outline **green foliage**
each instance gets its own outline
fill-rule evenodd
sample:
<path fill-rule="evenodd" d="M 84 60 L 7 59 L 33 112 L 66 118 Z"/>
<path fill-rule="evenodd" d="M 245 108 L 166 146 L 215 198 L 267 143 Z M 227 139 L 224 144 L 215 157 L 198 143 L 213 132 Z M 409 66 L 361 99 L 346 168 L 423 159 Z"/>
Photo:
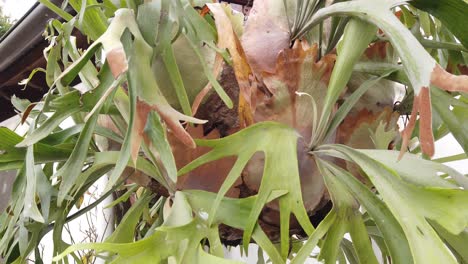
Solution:
<path fill-rule="evenodd" d="M 348 158 L 357 163 L 368 176 L 377 189 L 382 198 L 401 226 L 409 243 L 415 263 L 456 263 L 450 252 L 429 224 L 426 219 L 430 219 L 437 222 L 445 228 L 450 229 L 452 234 L 458 234 L 464 230 L 468 221 L 468 210 L 465 209 L 465 205 L 468 200 L 468 193 L 464 190 L 436 187 L 424 187 L 406 183 L 391 169 L 360 152 L 344 146 L 336 146 L 328 147 L 343 154 Z M 430 201 L 430 203 L 421 208 L 420 204 L 423 201 Z M 431 248 L 432 252 L 427 252 L 426 248 Z M 325 150 L 328 146 L 323 146 Z M 437 177 L 436 174 L 431 177 Z"/>
<path fill-rule="evenodd" d="M 0 6 L 0 38 L 4 36 L 6 32 L 10 29 L 14 22 L 14 21 L 11 20 L 11 18 L 3 13 L 3 10 Z"/>
<path fill-rule="evenodd" d="M 467 15 L 465 1 L 414 1 L 412 6 L 401 6 L 401 19 L 397 18 L 391 10 L 402 1 L 371 0 L 337 1 L 325 8 L 323 0 L 256 0 L 246 28 L 240 28 L 241 17 L 232 15 L 231 8 L 202 0 L 122 1 L 68 0 L 77 15 L 73 16 L 46 0 L 39 0 L 66 21 L 53 20 L 47 25 L 46 37 L 50 44 L 44 52 L 47 59 L 46 78 L 49 91 L 40 102 L 34 104 L 13 97 L 13 102 L 30 128 L 24 136 L 0 127 L 0 171 L 17 170 L 10 206 L 0 214 L 0 255 L 11 262 L 23 263 L 34 252 L 35 260 L 40 263 L 39 241 L 52 231 L 54 261 L 67 263 L 68 255 L 80 262 L 75 252 L 85 250 L 111 263 L 239 263 L 224 258 L 221 229 L 233 236 L 239 231 L 244 251 L 250 243 L 258 244 L 260 257 L 265 252 L 272 263 L 304 263 L 318 246 L 320 252 L 316 258 L 326 263 L 380 263 L 372 247 L 378 246 L 384 263 L 467 263 L 466 253 L 468 218 L 468 177 L 441 163 L 467 157 L 467 100 L 468 82 L 465 77 L 448 74 L 445 67 L 459 73 L 466 65 L 466 34 L 460 27 Z M 105 242 L 66 244 L 61 237 L 66 224 L 88 212 L 116 190 L 125 191 L 109 207 L 125 201 L 132 204 Z M 212 115 L 223 113 L 236 105 L 241 119 L 248 104 L 253 125 L 232 127 L 227 136 L 216 139 L 202 135 L 200 126 L 207 121 L 193 117 L 196 99 L 201 105 L 212 103 L 216 97 Z M 384 81 L 408 85 L 414 97 L 411 121 L 403 134 L 403 144 L 399 144 L 391 108 L 377 108 L 387 93 L 378 90 Z M 419 144 L 426 153 L 433 137 L 432 120 L 436 139 L 451 131 L 466 153 L 435 160 L 418 152 L 418 147 L 403 155 L 411 135 L 420 135 Z M 105 192 L 92 204 L 70 214 L 91 186 L 103 176 L 109 179 Z M 223 82 L 223 65 L 232 65 L 232 78 L 241 86 L 237 105 L 224 89 L 233 89 Z M 92 42 L 84 52 L 77 48 L 73 28 L 79 29 Z M 260 41 L 259 47 L 273 42 L 275 50 L 254 49 L 256 53 L 244 52 L 247 38 L 250 44 Z M 315 212 L 329 201 L 333 206 L 314 228 L 310 219 L 320 216 Z M 327 40 L 321 22 L 333 16 L 331 37 Z M 396 54 L 384 50 L 372 55 L 372 48 L 391 44 Z M 317 46 L 309 45 L 303 36 L 313 40 L 312 31 L 321 35 Z M 325 184 L 319 192 L 311 191 L 308 185 L 311 181 Z M 197 176 L 197 187 L 183 185 L 191 175 Z M 203 175 L 208 166 L 216 167 L 215 175 Z M 318 195 L 314 206 L 304 202 L 312 195 Z M 254 177 L 258 185 L 248 186 L 243 180 Z M 215 46 L 223 41 L 230 47 L 228 51 Z M 400 153 L 392 148 L 394 141 L 401 146 Z M 73 126 L 62 128 L 66 120 L 72 120 Z M 306 105 L 296 96 L 306 94 Z M 217 11 L 209 14 L 206 3 Z M 267 66 L 259 57 L 275 63 Z M 237 120 L 232 111 L 225 115 Z M 355 137 L 366 142 L 351 142 Z M 359 76 L 355 90 L 350 89 Z M 431 117 L 431 105 L 436 113 Z"/>
<path fill-rule="evenodd" d="M 463 27 L 468 22 L 468 18 L 465 13 L 468 9 L 468 3 L 463 0 L 447 0 L 441 1 L 431 0 L 429 1 L 415 0 L 411 1 L 411 5 L 434 16 L 434 17 L 438 19 L 459 39 L 462 44 L 466 47 L 468 46 L 468 35 L 466 31 Z"/>
<path fill-rule="evenodd" d="M 252 126 L 226 138 L 215 140 L 198 140 L 196 145 L 214 148 L 213 150 L 195 160 L 180 170 L 178 174 L 183 175 L 189 171 L 208 162 L 229 156 L 239 156 L 220 189 L 218 195 L 210 212 L 210 224 L 215 215 L 222 198 L 240 176 L 247 163 L 256 152 L 264 152 L 265 158 L 262 180 L 257 198 L 248 219 L 243 238 L 244 246 L 247 247 L 250 238 L 262 209 L 273 192 L 281 191 L 287 193 L 278 199 L 279 201 L 281 225 L 281 253 L 285 259 L 289 246 L 289 228 L 290 214 L 293 213 L 307 234 L 313 233 L 313 228 L 308 219 L 306 210 L 303 206 L 302 194 L 296 191 L 301 189 L 298 167 L 296 144 L 299 135 L 289 127 L 275 123 L 264 122 Z"/>

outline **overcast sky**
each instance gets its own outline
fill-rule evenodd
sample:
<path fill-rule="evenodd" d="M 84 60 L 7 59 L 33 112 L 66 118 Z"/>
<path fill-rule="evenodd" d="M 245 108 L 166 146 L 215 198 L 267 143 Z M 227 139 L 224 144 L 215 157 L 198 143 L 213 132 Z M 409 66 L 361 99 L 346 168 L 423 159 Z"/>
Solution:
<path fill-rule="evenodd" d="M 12 19 L 17 20 L 21 18 L 30 8 L 36 1 L 37 0 L 0 0 L 0 6 L 2 6 L 4 14 L 5 14 L 11 17 Z"/>

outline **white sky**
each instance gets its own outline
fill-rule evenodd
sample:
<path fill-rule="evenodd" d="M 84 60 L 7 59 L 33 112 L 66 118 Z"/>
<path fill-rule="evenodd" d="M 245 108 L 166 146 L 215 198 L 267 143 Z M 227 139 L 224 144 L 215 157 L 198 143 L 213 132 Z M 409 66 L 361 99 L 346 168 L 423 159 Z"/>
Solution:
<path fill-rule="evenodd" d="M 0 0 L 0 6 L 2 6 L 4 14 L 5 14 L 11 17 L 11 19 L 16 20 L 20 19 L 32 6 L 36 1 L 37 0 Z"/>

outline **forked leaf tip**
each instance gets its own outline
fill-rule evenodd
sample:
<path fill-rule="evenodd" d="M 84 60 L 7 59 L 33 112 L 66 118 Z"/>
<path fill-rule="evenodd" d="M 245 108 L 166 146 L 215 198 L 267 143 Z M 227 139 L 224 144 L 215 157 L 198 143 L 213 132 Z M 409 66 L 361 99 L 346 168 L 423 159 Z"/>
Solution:
<path fill-rule="evenodd" d="M 463 92 L 468 92 L 468 75 L 454 75 L 448 72 L 439 65 L 437 63 L 431 74 L 431 84 L 436 86 L 446 91 L 456 92 L 454 91 Z"/>
<path fill-rule="evenodd" d="M 413 106 L 410 119 L 406 127 L 402 132 L 402 144 L 399 155 L 398 160 L 401 160 L 409 144 L 410 139 L 413 131 L 415 127 L 418 113 L 420 117 L 419 138 L 420 143 L 421 147 L 423 153 L 431 157 L 434 155 L 435 150 L 434 141 L 434 137 L 432 131 L 432 116 L 430 92 L 428 87 L 423 87 L 418 95 L 414 97 Z"/>
<path fill-rule="evenodd" d="M 433 156 L 435 151 L 434 142 L 434 137 L 432 131 L 432 114 L 431 105 L 430 92 L 427 87 L 423 87 L 416 99 L 420 101 L 419 103 L 420 125 L 419 131 L 421 148 L 423 153 L 431 157 Z"/>

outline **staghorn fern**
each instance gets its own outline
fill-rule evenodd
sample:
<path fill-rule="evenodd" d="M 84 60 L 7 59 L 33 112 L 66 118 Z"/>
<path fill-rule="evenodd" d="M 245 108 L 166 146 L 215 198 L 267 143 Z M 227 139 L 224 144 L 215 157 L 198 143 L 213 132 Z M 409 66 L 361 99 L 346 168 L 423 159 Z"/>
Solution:
<path fill-rule="evenodd" d="M 467 263 L 468 178 L 441 162 L 465 158 L 467 153 L 432 161 L 434 141 L 451 132 L 466 152 L 468 148 L 467 105 L 468 77 L 460 74 L 466 70 L 467 33 L 460 27 L 468 22 L 468 4 L 462 0 L 426 1 L 402 1 L 366 0 L 325 2 L 309 0 L 256 0 L 246 21 L 228 5 L 206 1 L 170 0 L 104 2 L 69 0 L 78 15 L 74 17 L 46 0 L 39 0 L 63 17 L 65 22 L 51 21 L 46 32 L 50 45 L 45 51 L 47 62 L 46 77 L 50 90 L 41 102 L 24 106 L 15 102 L 31 129 L 24 137 L 2 127 L 0 169 L 18 171 L 9 208 L 0 217 L 0 254 L 9 261 L 24 262 L 33 251 L 37 262 L 42 259 L 37 248 L 42 237 L 53 229 L 54 261 L 64 261 L 77 250 L 93 249 L 97 256 L 114 263 L 238 263 L 224 258 L 223 245 L 257 243 L 273 263 L 304 263 L 316 246 L 320 248 L 318 259 L 325 262 L 378 263 L 371 241 L 378 245 L 384 263 Z M 70 212 L 90 186 L 102 177 L 109 177 L 108 185 L 98 202 L 122 188 L 126 193 L 111 206 L 133 197 L 133 203 L 110 236 L 102 243 L 66 245 L 62 240 L 64 225 L 92 208 L 96 203 L 70 216 Z M 79 50 L 71 33 L 75 26 L 91 40 L 90 46 L 84 51 Z M 408 86 L 409 92 L 401 105 L 394 107 L 396 83 Z M 409 113 L 410 121 L 399 138 L 398 117 Z M 58 126 L 71 117 L 76 125 L 66 130 Z M 406 153 L 411 138 L 418 135 L 420 141 Z M 324 32 L 328 17 L 332 17 L 329 29 Z"/>

